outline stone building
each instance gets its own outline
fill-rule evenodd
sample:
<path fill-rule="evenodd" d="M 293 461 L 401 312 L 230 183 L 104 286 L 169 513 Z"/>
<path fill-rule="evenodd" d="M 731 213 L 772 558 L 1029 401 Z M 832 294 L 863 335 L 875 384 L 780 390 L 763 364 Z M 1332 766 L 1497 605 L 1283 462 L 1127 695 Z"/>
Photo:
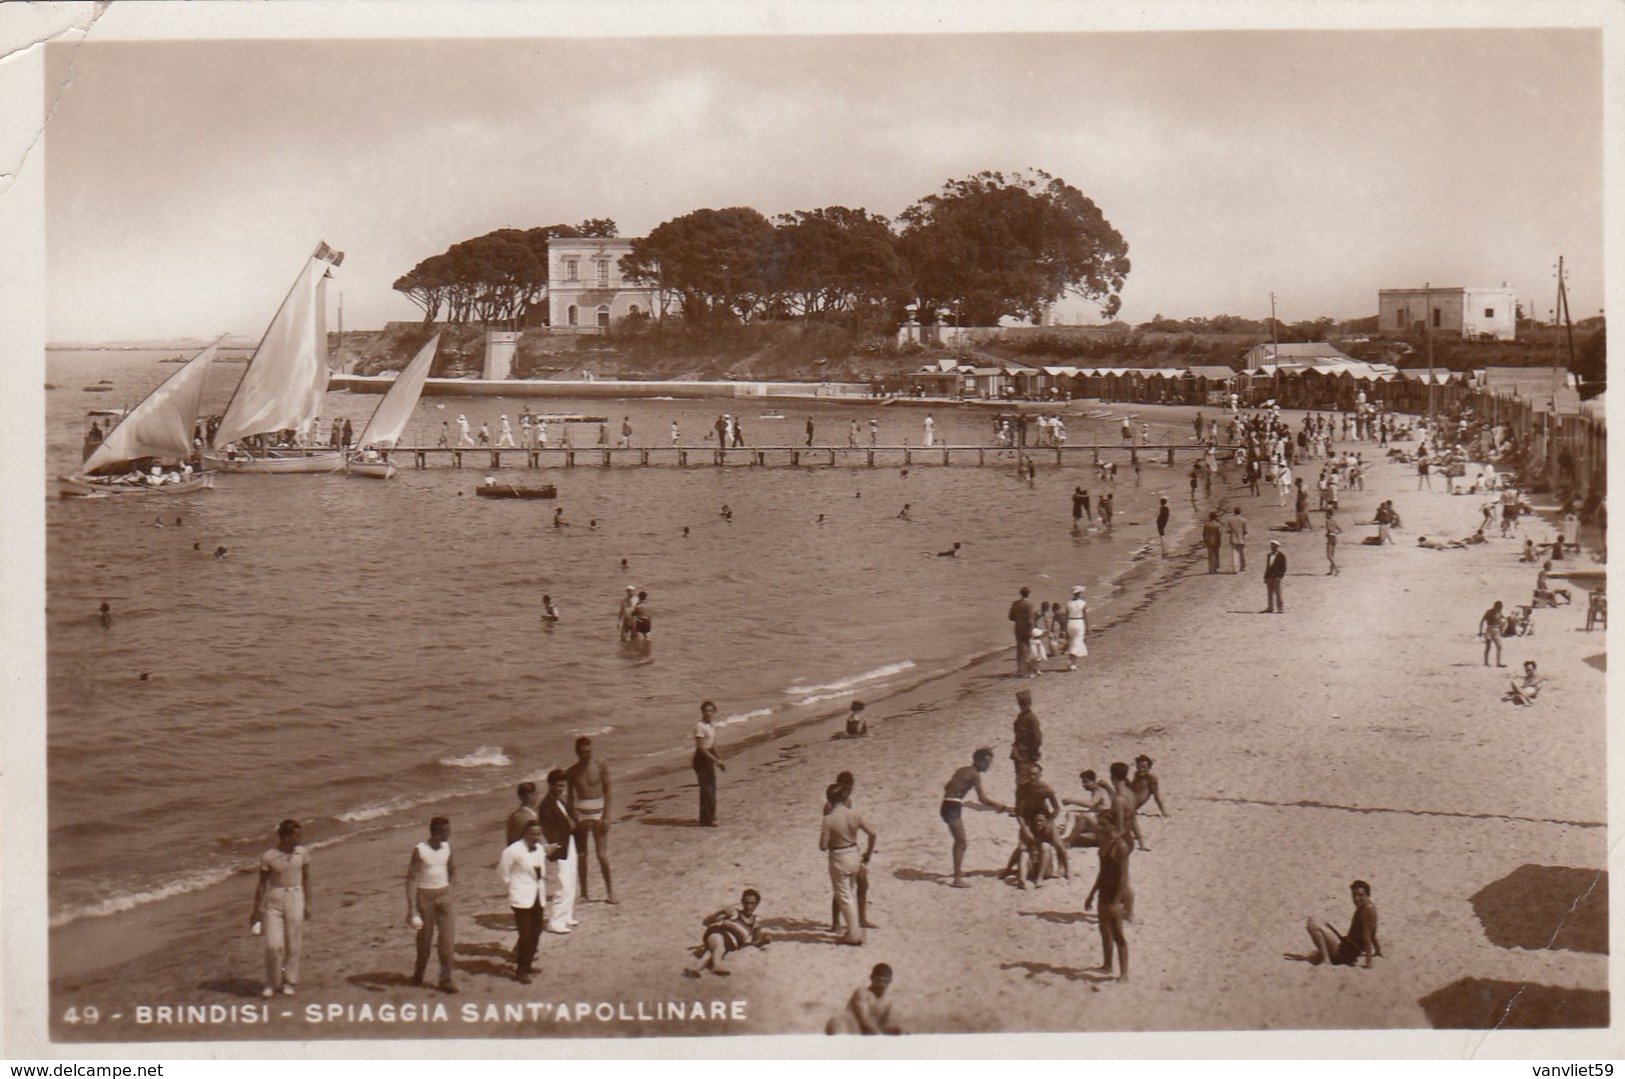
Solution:
<path fill-rule="evenodd" d="M 1445 287 L 1386 289 L 1379 290 L 1379 333 L 1421 332 L 1426 328 L 1435 333 L 1448 333 L 1470 338 L 1515 339 L 1516 299 L 1514 290 L 1503 286 L 1498 288 L 1476 287 Z"/>
<path fill-rule="evenodd" d="M 621 274 L 620 259 L 631 252 L 632 240 L 621 238 L 553 238 L 548 241 L 548 297 L 550 328 L 552 333 L 600 333 L 626 317 L 653 314 L 658 301 L 654 288 L 629 283 Z"/>

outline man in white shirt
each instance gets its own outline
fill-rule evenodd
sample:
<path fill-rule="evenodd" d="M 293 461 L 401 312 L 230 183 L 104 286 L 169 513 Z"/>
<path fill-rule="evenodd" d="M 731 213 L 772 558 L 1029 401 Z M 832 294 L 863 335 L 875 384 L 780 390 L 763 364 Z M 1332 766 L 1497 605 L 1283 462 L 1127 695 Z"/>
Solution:
<path fill-rule="evenodd" d="M 522 838 L 504 850 L 499 861 L 498 872 L 507 890 L 518 933 L 518 941 L 515 948 L 516 980 L 522 984 L 531 984 L 534 969 L 533 965 L 544 922 L 545 883 L 544 878 L 548 851 L 542 840 L 542 827 L 538 819 L 526 823 Z"/>
<path fill-rule="evenodd" d="M 717 827 L 716 813 L 717 783 L 716 774 L 717 770 L 725 770 L 725 766 L 716 750 L 714 719 L 716 707 L 712 701 L 704 701 L 701 706 L 701 717 L 694 730 L 695 751 L 693 765 L 699 784 L 699 822 L 703 827 Z"/>
<path fill-rule="evenodd" d="M 458 992 L 452 978 L 452 959 L 455 947 L 455 918 L 450 889 L 456 874 L 449 838 L 450 826 L 448 818 L 436 816 L 431 820 L 428 840 L 414 845 L 406 878 L 406 900 L 409 924 L 417 931 L 417 953 L 412 985 L 421 986 L 438 931 L 439 980 L 437 988 L 446 993 Z"/>

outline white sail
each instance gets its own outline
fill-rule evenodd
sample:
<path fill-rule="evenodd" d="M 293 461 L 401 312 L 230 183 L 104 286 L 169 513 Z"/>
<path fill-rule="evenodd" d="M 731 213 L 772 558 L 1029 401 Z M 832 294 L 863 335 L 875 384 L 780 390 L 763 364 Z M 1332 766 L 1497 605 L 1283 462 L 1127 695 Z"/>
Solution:
<path fill-rule="evenodd" d="M 356 444 L 360 449 L 371 445 L 390 449 L 397 443 L 416 406 L 438 347 L 439 336 L 437 333 L 401 372 L 384 396 Z"/>
<path fill-rule="evenodd" d="M 322 293 L 321 285 L 330 263 L 319 254 L 311 257 L 261 340 L 214 436 L 213 444 L 218 448 L 243 438 L 288 429 L 305 429 L 319 412 L 329 377 L 326 361 L 326 342 L 320 337 Z"/>
<path fill-rule="evenodd" d="M 192 455 L 194 431 L 206 378 L 220 343 L 218 338 L 160 384 L 127 415 L 86 458 L 82 471 L 92 473 L 146 457 L 155 457 L 170 461 L 184 460 Z"/>

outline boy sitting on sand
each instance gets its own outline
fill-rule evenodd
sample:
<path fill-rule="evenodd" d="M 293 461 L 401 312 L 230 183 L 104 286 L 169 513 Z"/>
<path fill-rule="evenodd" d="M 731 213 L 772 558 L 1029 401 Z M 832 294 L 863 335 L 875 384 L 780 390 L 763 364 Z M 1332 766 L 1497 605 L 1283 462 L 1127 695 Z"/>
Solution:
<path fill-rule="evenodd" d="M 1311 917 L 1307 923 L 1307 929 L 1317 951 L 1311 961 L 1317 965 L 1324 964 L 1353 966 L 1363 957 L 1363 967 L 1370 968 L 1372 957 L 1380 957 L 1382 953 L 1377 933 L 1377 911 L 1370 898 L 1370 885 L 1362 880 L 1355 880 L 1350 887 L 1355 910 L 1347 935 L 1339 934 L 1331 924 L 1323 919 Z"/>
<path fill-rule="evenodd" d="M 1538 696 L 1545 680 L 1544 676 L 1537 673 L 1537 665 L 1534 660 L 1524 661 L 1524 674 L 1521 679 L 1512 681 L 1508 692 L 1503 699 L 1516 705 L 1532 705 Z"/>

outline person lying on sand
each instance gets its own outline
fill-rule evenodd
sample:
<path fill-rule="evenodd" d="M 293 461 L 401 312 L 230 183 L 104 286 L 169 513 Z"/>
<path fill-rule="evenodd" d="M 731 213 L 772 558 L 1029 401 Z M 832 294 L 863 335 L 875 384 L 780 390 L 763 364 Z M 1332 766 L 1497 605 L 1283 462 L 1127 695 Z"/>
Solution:
<path fill-rule="evenodd" d="M 708 967 L 715 975 L 726 976 L 732 973 L 720 965 L 724 956 L 747 946 L 764 948 L 771 942 L 761 931 L 756 911 L 761 897 L 755 889 L 746 889 L 742 894 L 739 905 L 722 909 L 704 919 L 703 944 L 692 951 L 696 958 L 703 956 L 703 961 L 695 968 L 685 968 L 684 975 L 697 979 Z"/>
<path fill-rule="evenodd" d="M 1363 957 L 1363 967 L 1370 968 L 1372 958 L 1382 956 L 1377 930 L 1377 911 L 1370 898 L 1370 885 L 1362 880 L 1355 880 L 1350 887 L 1355 909 L 1347 934 L 1339 934 L 1331 924 L 1323 919 L 1312 917 L 1307 921 L 1307 930 L 1316 948 L 1316 953 L 1312 961 L 1317 965 L 1325 964 L 1354 966 L 1357 960 Z"/>
<path fill-rule="evenodd" d="M 1416 546 L 1435 550 L 1458 549 L 1465 549 L 1467 544 L 1459 540 L 1431 540 L 1426 536 L 1419 536 Z"/>

